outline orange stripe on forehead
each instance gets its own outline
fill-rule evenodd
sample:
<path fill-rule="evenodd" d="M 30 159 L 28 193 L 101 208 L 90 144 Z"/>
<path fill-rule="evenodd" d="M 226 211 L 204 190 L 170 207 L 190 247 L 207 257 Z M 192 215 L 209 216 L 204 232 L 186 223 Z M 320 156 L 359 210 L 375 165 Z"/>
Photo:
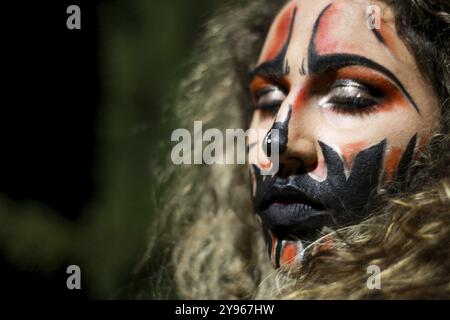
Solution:
<path fill-rule="evenodd" d="M 388 48 L 391 52 L 395 52 L 394 38 L 389 28 L 386 23 L 382 23 L 379 29 L 369 29 L 363 17 L 368 17 L 362 13 L 365 7 L 361 7 L 361 11 L 357 11 L 355 7 L 347 7 L 344 3 L 335 2 L 330 7 L 323 15 L 317 31 L 316 40 L 316 49 L 318 54 L 322 55 L 337 52 L 350 52 L 361 46 L 361 41 L 354 41 L 355 37 L 362 32 L 367 34 L 366 41 L 375 41 L 375 38 L 384 46 Z M 355 14 L 350 16 L 346 15 L 351 9 Z M 376 36 L 371 40 L 369 30 Z M 344 30 L 342 27 L 345 25 Z"/>
<path fill-rule="evenodd" d="M 351 41 L 343 41 L 344 37 L 335 37 L 336 32 L 335 31 L 338 26 L 342 25 L 342 3 L 337 3 L 335 2 L 324 12 L 317 29 L 315 45 L 317 53 L 321 55 L 338 52 L 348 51 L 352 50 L 355 44 Z"/>
<path fill-rule="evenodd" d="M 347 9 L 345 14 L 339 19 L 348 19 L 348 25 L 343 29 L 341 24 L 336 26 L 329 20 L 337 16 L 336 12 L 342 4 L 340 2 L 338 6 L 333 6 L 335 2 L 326 6 L 319 15 L 314 24 L 308 49 L 308 73 L 312 75 L 322 74 L 328 72 L 337 70 L 344 67 L 355 66 L 363 66 L 378 71 L 391 79 L 409 101 L 420 116 L 420 111 L 413 98 L 393 72 L 384 66 L 366 57 L 356 54 L 344 53 L 346 50 L 346 44 L 342 41 L 334 41 L 333 38 L 338 32 L 340 38 L 347 33 L 346 38 L 354 39 L 355 28 L 362 28 L 354 22 L 362 23 L 361 21 L 351 20 Z M 342 52 L 329 53 L 327 50 L 337 50 Z M 338 11 L 343 13 L 343 10 Z"/>
<path fill-rule="evenodd" d="M 355 41 L 355 36 L 358 36 L 361 32 L 367 34 L 365 41 L 375 41 L 375 39 L 383 46 L 387 48 L 392 54 L 397 54 L 395 43 L 395 38 L 392 32 L 393 31 L 386 22 L 381 19 L 380 29 L 370 29 L 364 17 L 367 19 L 367 14 L 362 13 L 365 7 L 361 7 L 361 12 L 354 7 L 349 7 L 342 2 L 335 2 L 324 12 L 317 30 L 315 47 L 319 55 L 329 54 L 337 52 L 350 52 L 361 47 L 362 41 Z M 375 37 L 371 39 L 369 29 Z M 355 12 L 350 17 L 348 12 Z"/>
<path fill-rule="evenodd" d="M 275 20 L 272 27 L 274 31 L 273 35 L 269 41 L 266 45 L 267 47 L 261 57 L 260 63 L 268 61 L 273 59 L 279 54 L 288 38 L 290 27 L 291 21 L 294 15 L 294 12 L 296 8 L 296 1 L 292 1 L 284 7 Z"/>

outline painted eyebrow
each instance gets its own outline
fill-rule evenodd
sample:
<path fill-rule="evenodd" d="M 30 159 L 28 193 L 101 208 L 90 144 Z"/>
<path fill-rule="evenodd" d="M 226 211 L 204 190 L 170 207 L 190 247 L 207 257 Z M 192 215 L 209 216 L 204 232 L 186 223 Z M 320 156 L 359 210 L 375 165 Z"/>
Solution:
<path fill-rule="evenodd" d="M 315 40 L 320 21 L 325 12 L 331 7 L 332 3 L 330 3 L 322 10 L 315 22 L 308 49 L 308 75 L 315 75 L 332 71 L 336 71 L 344 67 L 357 66 L 363 66 L 379 72 L 383 74 L 391 80 L 400 90 L 409 101 L 420 116 L 420 111 L 415 101 L 399 79 L 395 75 L 393 72 L 380 64 L 368 58 L 359 55 L 347 54 L 335 54 L 319 55 L 316 50 L 315 45 Z M 291 37 L 294 19 L 296 12 L 294 11 L 289 33 L 288 38 L 280 54 L 274 59 L 261 64 L 251 71 L 249 82 L 250 83 L 258 76 L 275 79 L 280 79 L 286 75 L 283 69 L 283 63 Z M 376 30 L 372 29 L 378 41 L 385 45 L 384 37 Z"/>
<path fill-rule="evenodd" d="M 410 102 L 418 113 L 420 115 L 420 110 L 412 97 L 401 82 L 389 69 L 368 58 L 359 55 L 347 54 L 334 54 L 318 55 L 315 45 L 315 40 L 320 23 L 320 21 L 326 11 L 331 7 L 333 3 L 330 3 L 321 11 L 314 24 L 308 50 L 308 74 L 313 75 L 323 73 L 334 70 L 337 70 L 344 67 L 355 66 L 363 66 L 379 72 L 391 79 Z M 378 41 L 384 41 L 383 37 L 381 40 L 377 37 Z"/>
<path fill-rule="evenodd" d="M 319 74 L 338 70 L 345 67 L 356 66 L 362 66 L 380 72 L 390 79 L 398 87 L 420 115 L 420 111 L 415 101 L 397 77 L 389 69 L 368 58 L 362 56 L 349 54 L 333 54 L 331 55 L 327 55 L 314 57 L 308 68 L 311 74 Z"/>
<path fill-rule="evenodd" d="M 273 63 L 273 61 L 268 61 L 258 66 L 250 72 L 250 83 L 258 76 L 266 78 L 281 78 L 285 76 L 285 73 L 282 67 Z"/>
<path fill-rule="evenodd" d="M 261 64 L 254 69 L 250 72 L 250 76 L 249 83 L 253 81 L 255 77 L 259 76 L 273 78 L 281 78 L 285 76 L 289 72 L 289 68 L 288 64 L 284 62 L 289 45 L 291 40 L 295 19 L 297 12 L 297 8 L 295 7 L 292 14 L 287 38 L 281 50 L 275 58 L 271 60 L 265 62 Z"/>
<path fill-rule="evenodd" d="M 313 57 L 309 56 L 309 64 L 308 68 L 309 74 L 317 74 L 326 73 L 330 71 L 335 71 L 345 67 L 356 66 L 361 66 L 369 68 L 379 72 L 383 74 L 391 80 L 402 92 L 420 115 L 420 111 L 415 101 L 398 78 L 387 68 L 370 59 L 362 56 L 349 54 L 336 54 L 320 56 L 313 53 Z M 262 64 L 252 71 L 250 77 L 250 83 L 255 77 L 260 76 L 270 78 L 280 78 L 284 76 L 283 70 L 273 65 L 271 61 Z"/>

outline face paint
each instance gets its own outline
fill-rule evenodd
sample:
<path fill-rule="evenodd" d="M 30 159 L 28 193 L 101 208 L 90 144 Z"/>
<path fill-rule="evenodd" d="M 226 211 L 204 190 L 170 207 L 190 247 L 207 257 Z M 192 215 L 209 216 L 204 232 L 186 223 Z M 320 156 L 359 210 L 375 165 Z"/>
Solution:
<path fill-rule="evenodd" d="M 346 54 L 329 54 L 321 55 L 317 52 L 315 43 L 318 30 L 320 27 L 321 19 L 331 7 L 331 3 L 322 10 L 314 25 L 308 51 L 308 59 L 309 63 L 308 68 L 308 73 L 313 74 L 323 73 L 329 70 L 334 70 L 349 66 L 364 66 L 379 71 L 388 77 L 396 84 L 411 103 L 418 113 L 420 112 L 415 102 L 399 80 L 392 72 L 383 66 L 367 58 L 358 55 Z"/>
<path fill-rule="evenodd" d="M 305 248 L 319 237 L 325 225 L 334 228 L 355 223 L 365 218 L 376 203 L 375 199 L 380 190 L 390 190 L 391 181 L 404 180 L 418 149 L 427 146 L 417 141 L 428 141 L 437 121 L 437 102 L 422 76 L 418 72 L 414 60 L 395 32 L 387 32 L 396 28 L 392 25 L 382 25 L 381 31 L 366 28 L 365 3 L 343 0 L 304 0 L 290 2 L 277 17 L 266 41 L 259 64 L 251 74 L 250 90 L 254 100 L 254 116 L 250 127 L 267 130 L 265 137 L 253 143 L 249 151 L 249 157 L 261 147 L 270 161 L 270 145 L 275 142 L 270 131 L 277 128 L 280 159 L 280 170 L 272 176 L 261 176 L 260 171 L 268 164 L 263 160 L 251 166 L 254 210 L 260 218 L 271 261 L 275 267 L 299 265 L 303 257 Z M 332 239 L 327 237 L 327 244 L 312 251 L 329 250 Z"/>
<path fill-rule="evenodd" d="M 281 77 L 289 74 L 290 70 L 288 62 L 285 58 L 287 50 L 289 46 L 291 40 L 294 23 L 296 15 L 296 8 L 294 7 L 292 11 L 286 11 L 291 14 L 290 20 L 290 24 L 288 34 L 285 42 L 279 53 L 272 59 L 264 63 L 254 70 L 250 77 L 254 78 L 260 76 L 268 75 Z M 284 19 L 285 19 L 289 16 L 285 16 Z"/>
<path fill-rule="evenodd" d="M 271 156 L 270 151 L 272 147 L 271 145 L 274 143 L 278 146 L 279 150 L 279 154 L 283 154 L 286 149 L 288 141 L 288 125 L 291 117 L 292 107 L 288 105 L 288 112 L 287 116 L 285 120 L 280 122 L 275 122 L 271 129 L 269 130 L 264 139 L 263 144 L 263 149 L 266 154 L 270 159 Z M 278 135 L 273 137 L 272 130 L 278 130 Z"/>
<path fill-rule="evenodd" d="M 275 240 L 279 248 L 274 252 L 278 253 L 283 249 L 282 240 L 291 240 L 285 243 L 292 245 L 293 239 L 300 240 L 306 243 L 316 239 L 323 226 L 345 225 L 363 218 L 368 211 L 371 200 L 376 194 L 379 182 L 386 142 L 382 141 L 378 144 L 362 151 L 354 158 L 350 176 L 346 178 L 343 159 L 329 146 L 320 142 L 326 165 L 328 169 L 326 180 L 320 182 L 312 178 L 305 172 L 298 172 L 286 178 L 275 176 L 263 179 L 259 172 L 259 167 L 253 166 L 256 179 L 256 191 L 254 197 L 254 207 L 257 214 L 261 216 L 264 226 L 273 234 L 270 244 L 272 247 Z M 411 140 L 400 162 L 397 175 L 403 177 L 406 169 L 411 162 L 416 142 L 416 135 Z M 279 266 L 279 260 L 275 259 L 275 264 Z M 301 242 L 295 246 L 303 246 Z"/>
<path fill-rule="evenodd" d="M 280 17 L 277 22 L 273 27 L 275 35 L 275 40 L 270 45 L 263 53 L 261 57 L 260 62 L 271 61 L 278 61 L 283 65 L 285 56 L 292 34 L 292 30 L 295 17 L 296 13 L 296 6 L 295 1 L 293 1 L 283 9 L 280 14 Z"/>

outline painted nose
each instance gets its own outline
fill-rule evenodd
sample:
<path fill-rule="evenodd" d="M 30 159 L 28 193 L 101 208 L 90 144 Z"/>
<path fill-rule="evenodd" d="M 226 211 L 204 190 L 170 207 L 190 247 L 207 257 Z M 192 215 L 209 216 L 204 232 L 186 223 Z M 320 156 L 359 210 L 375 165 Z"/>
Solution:
<path fill-rule="evenodd" d="M 286 118 L 280 122 L 276 121 L 266 135 L 263 140 L 263 149 L 267 157 L 270 159 L 272 155 L 271 151 L 273 147 L 278 147 L 280 156 L 286 151 L 288 143 L 288 129 L 289 123 L 291 116 L 292 108 L 289 104 Z"/>
<path fill-rule="evenodd" d="M 262 141 L 263 145 L 263 149 L 267 157 L 272 161 L 272 152 L 274 147 L 278 147 L 280 170 L 278 175 L 286 177 L 291 175 L 304 173 L 315 169 L 318 164 L 318 151 L 315 144 L 310 135 L 295 126 L 291 126 L 291 129 L 295 131 L 291 132 L 291 142 L 288 138 L 289 134 L 289 122 L 294 121 L 301 122 L 302 120 L 298 114 L 295 118 L 292 115 L 292 105 L 288 105 L 287 111 L 284 120 L 275 122 Z"/>

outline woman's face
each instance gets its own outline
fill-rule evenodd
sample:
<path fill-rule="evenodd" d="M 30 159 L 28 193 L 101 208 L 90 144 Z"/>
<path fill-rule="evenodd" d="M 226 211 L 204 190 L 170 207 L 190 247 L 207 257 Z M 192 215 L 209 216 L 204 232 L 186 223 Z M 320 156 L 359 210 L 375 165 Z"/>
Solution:
<path fill-rule="evenodd" d="M 416 63 L 396 32 L 392 10 L 380 2 L 337 0 L 298 0 L 287 3 L 274 19 L 249 85 L 254 104 L 251 127 L 269 133 L 265 136 L 249 139 L 249 158 L 251 166 L 255 211 L 261 218 L 272 263 L 276 266 L 287 265 L 301 258 L 300 251 L 310 242 L 318 238 L 321 229 L 327 225 L 339 226 L 349 223 L 366 212 L 371 198 L 403 175 L 408 165 L 427 144 L 438 121 L 437 99 L 430 86 L 418 70 Z M 276 140 L 269 134 L 271 129 L 278 129 L 279 157 L 280 168 L 274 176 L 262 176 L 260 171 L 271 166 L 274 160 L 264 152 Z M 380 29 L 373 29 L 368 22 L 368 12 L 374 12 L 368 5 L 377 5 L 381 10 Z"/>

